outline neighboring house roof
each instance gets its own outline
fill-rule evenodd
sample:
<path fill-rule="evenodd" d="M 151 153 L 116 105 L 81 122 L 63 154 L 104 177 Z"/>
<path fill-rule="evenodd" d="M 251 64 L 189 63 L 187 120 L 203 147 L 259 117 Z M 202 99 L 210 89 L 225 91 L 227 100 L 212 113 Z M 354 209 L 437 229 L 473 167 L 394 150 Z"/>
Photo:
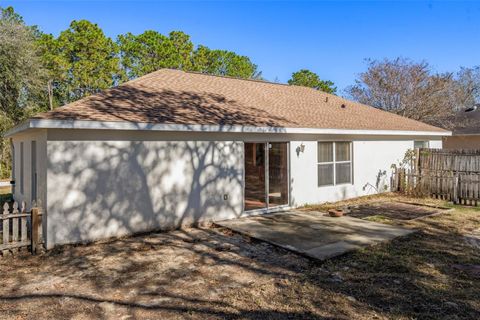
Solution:
<path fill-rule="evenodd" d="M 167 69 L 162 69 L 115 87 L 90 96 L 51 111 L 36 115 L 31 119 L 39 121 L 47 120 L 115 122 L 142 123 L 151 124 L 250 127 L 301 128 L 363 130 L 377 130 L 420 131 L 428 133 L 449 134 L 446 130 L 371 107 L 306 87 L 286 85 L 255 80 L 248 80 Z"/>
<path fill-rule="evenodd" d="M 479 104 L 470 109 L 458 111 L 455 117 L 453 133 L 455 135 L 469 135 L 480 134 L 480 104 Z"/>

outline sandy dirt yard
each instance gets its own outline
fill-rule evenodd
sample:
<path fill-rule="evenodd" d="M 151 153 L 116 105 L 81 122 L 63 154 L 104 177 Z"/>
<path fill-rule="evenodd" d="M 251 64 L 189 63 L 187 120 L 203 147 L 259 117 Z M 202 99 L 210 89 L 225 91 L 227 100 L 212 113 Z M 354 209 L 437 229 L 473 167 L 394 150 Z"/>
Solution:
<path fill-rule="evenodd" d="M 480 319 L 480 209 L 456 207 L 453 211 L 413 221 L 398 221 L 420 230 L 415 234 L 356 252 L 322 263 L 315 262 L 289 252 L 219 228 L 190 229 L 165 233 L 158 233 L 87 245 L 61 247 L 40 256 L 20 255 L 0 259 L 0 319 L 262 319 Z M 378 201 L 378 198 L 368 198 L 362 201 Z"/>

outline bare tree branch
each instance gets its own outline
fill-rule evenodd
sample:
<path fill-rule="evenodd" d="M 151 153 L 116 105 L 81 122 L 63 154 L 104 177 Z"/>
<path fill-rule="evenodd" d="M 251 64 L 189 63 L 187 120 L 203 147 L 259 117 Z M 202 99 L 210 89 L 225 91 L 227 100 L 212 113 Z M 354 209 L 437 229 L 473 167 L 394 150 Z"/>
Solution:
<path fill-rule="evenodd" d="M 410 118 L 446 128 L 454 127 L 455 113 L 459 110 L 473 105 L 480 96 L 480 68 L 467 69 L 463 67 L 457 74 L 451 73 L 434 73 L 427 61 L 415 62 L 402 58 L 391 60 L 367 60 L 368 70 L 360 74 L 354 85 L 347 88 L 346 92 L 349 97 L 363 103 Z"/>

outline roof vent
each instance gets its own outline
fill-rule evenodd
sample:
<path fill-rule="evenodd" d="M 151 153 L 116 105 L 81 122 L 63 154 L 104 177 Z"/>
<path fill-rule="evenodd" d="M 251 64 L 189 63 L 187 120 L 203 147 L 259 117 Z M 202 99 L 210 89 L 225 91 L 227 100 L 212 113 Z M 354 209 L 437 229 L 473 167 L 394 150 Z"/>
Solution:
<path fill-rule="evenodd" d="M 478 109 L 479 106 L 480 108 L 480 104 L 477 104 L 472 107 L 465 109 L 464 112 L 470 112 L 474 111 Z"/>

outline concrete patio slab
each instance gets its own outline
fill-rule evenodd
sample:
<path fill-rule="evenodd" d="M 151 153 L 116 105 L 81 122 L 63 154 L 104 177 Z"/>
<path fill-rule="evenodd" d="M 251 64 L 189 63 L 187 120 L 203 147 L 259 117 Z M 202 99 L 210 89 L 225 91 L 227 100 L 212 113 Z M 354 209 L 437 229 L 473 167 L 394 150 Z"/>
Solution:
<path fill-rule="evenodd" d="M 321 212 L 308 212 L 291 211 L 279 213 L 262 215 L 216 222 L 217 225 L 221 226 L 246 235 L 319 260 L 323 260 L 343 254 L 347 252 L 378 243 L 391 240 L 397 237 L 407 235 L 415 231 L 410 229 L 373 222 L 345 216 L 338 218 L 330 217 Z"/>

